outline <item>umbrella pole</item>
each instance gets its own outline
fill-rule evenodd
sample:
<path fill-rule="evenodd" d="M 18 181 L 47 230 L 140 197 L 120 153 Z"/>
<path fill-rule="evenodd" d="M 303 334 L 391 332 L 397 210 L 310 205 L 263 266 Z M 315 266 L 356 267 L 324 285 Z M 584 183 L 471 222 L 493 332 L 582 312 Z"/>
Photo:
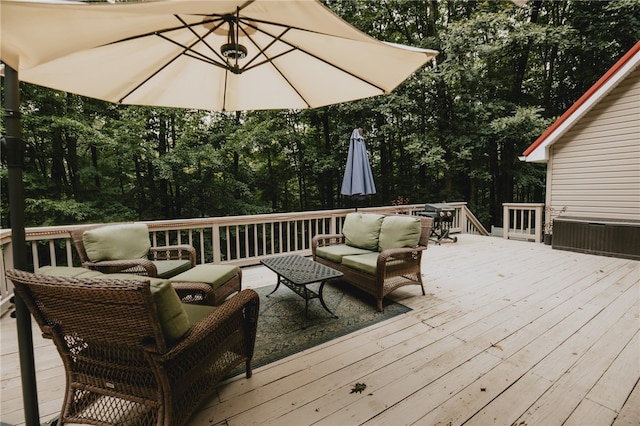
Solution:
<path fill-rule="evenodd" d="M 24 144 L 22 139 L 19 108 L 20 100 L 18 73 L 5 64 L 5 93 L 6 145 L 8 173 L 12 251 L 14 268 L 21 270 L 27 270 L 25 225 L 24 227 L 24 187 L 23 180 Z M 20 366 L 25 422 L 27 426 L 35 426 L 40 424 L 39 416 L 31 319 L 30 314 L 25 304 L 18 295 L 14 294 L 15 315 L 17 327 Z"/>

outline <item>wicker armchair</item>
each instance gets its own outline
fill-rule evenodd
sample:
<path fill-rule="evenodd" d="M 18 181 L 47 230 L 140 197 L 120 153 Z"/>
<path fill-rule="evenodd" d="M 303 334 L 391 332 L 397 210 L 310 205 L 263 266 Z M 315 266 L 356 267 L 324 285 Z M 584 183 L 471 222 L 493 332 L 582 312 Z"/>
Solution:
<path fill-rule="evenodd" d="M 169 268 L 164 271 L 163 265 L 169 263 L 166 261 L 173 261 L 188 260 L 191 264 L 186 266 L 187 269 L 196 265 L 196 253 L 194 248 L 189 245 L 174 245 L 158 247 L 153 247 L 149 246 L 147 257 L 143 257 L 130 259 L 116 259 L 92 261 L 87 252 L 84 241 L 84 235 L 86 231 L 105 227 L 105 225 L 99 225 L 74 229 L 69 232 L 81 262 L 84 267 L 104 273 L 129 273 L 153 277 L 168 278 L 186 270 L 183 268 L 178 270 Z M 111 227 L 136 226 L 133 224 L 125 224 L 123 225 L 111 225 Z M 137 226 L 144 226 L 138 223 Z"/>
<path fill-rule="evenodd" d="M 66 392 L 60 418 L 60 423 L 160 425 L 183 425 L 225 375 L 244 362 L 247 378 L 251 376 L 251 359 L 253 355 L 259 304 L 258 294 L 251 290 L 244 290 L 218 307 L 195 305 L 180 305 L 195 310 L 197 315 L 189 312 L 189 319 L 200 317 L 189 324 L 185 335 L 170 341 L 160 322 L 160 306 L 147 281 L 132 280 L 84 279 L 39 275 L 11 269 L 5 274 L 15 285 L 15 291 L 23 299 L 39 325 L 44 336 L 53 340 L 64 364 L 66 375 Z"/>

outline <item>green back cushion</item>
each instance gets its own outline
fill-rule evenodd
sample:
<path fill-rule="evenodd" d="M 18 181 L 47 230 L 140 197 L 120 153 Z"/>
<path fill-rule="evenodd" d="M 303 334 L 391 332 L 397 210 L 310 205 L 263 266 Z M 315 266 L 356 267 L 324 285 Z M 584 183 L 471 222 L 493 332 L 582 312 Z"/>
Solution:
<path fill-rule="evenodd" d="M 150 244 L 148 228 L 145 224 L 121 224 L 117 225 L 111 225 L 85 231 L 83 235 L 83 243 L 89 259 L 94 262 L 106 260 L 121 260 L 145 258 L 149 252 Z"/>
<path fill-rule="evenodd" d="M 114 279 L 127 280 L 150 281 L 150 289 L 155 303 L 158 316 L 165 339 L 169 342 L 177 340 L 181 337 L 189 330 L 191 323 L 180 299 L 175 290 L 169 281 L 158 278 L 128 274 L 105 274 L 94 278 L 103 279 Z"/>
<path fill-rule="evenodd" d="M 386 216 L 381 227 L 379 241 L 379 250 L 381 251 L 392 248 L 415 247 L 419 241 L 421 233 L 421 223 L 419 218 L 406 215 L 398 215 L 396 216 Z"/>
<path fill-rule="evenodd" d="M 191 325 L 189 319 L 181 301 L 176 292 L 169 281 L 151 282 L 151 291 L 156 307 L 160 323 L 166 340 L 170 342 L 181 338 L 189 329 Z"/>
<path fill-rule="evenodd" d="M 378 241 L 381 227 L 384 217 L 383 215 L 375 214 L 349 213 L 346 217 L 344 222 L 342 231 L 345 237 L 345 241 L 347 245 L 368 250 L 378 250 Z"/>

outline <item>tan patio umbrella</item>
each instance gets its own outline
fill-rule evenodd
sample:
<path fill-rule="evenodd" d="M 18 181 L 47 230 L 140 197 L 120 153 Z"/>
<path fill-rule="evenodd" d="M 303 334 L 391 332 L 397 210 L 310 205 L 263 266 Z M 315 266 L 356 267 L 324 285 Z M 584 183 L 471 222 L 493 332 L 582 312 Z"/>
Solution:
<path fill-rule="evenodd" d="M 5 82 L 6 144 L 11 215 L 14 267 L 26 270 L 22 168 L 23 144 L 20 131 L 18 79 L 38 85 L 122 104 L 191 108 L 225 111 L 254 109 L 311 108 L 389 93 L 416 70 L 437 55 L 436 51 L 384 43 L 366 35 L 339 18 L 317 0 L 164 0 L 144 3 L 90 4 L 63 1 L 49 2 L 0 0 L 0 60 L 7 65 Z M 39 425 L 29 312 L 16 297 L 16 309 L 26 425 Z"/>
<path fill-rule="evenodd" d="M 205 109 L 222 111 L 289 108 L 296 109 L 311 108 L 389 93 L 417 69 L 437 55 L 436 51 L 384 43 L 361 32 L 344 21 L 316 0 L 281 1 L 267 0 L 169 0 L 154 2 L 108 4 L 48 3 L 2 0 L 2 61 L 18 71 L 22 81 L 117 103 Z"/>

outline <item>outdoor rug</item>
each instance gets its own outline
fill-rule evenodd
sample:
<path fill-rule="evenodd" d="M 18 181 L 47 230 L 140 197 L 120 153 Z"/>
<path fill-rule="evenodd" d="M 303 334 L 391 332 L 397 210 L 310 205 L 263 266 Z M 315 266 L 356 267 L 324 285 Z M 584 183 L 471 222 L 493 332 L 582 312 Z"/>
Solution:
<path fill-rule="evenodd" d="M 274 293 L 266 297 L 274 289 L 276 285 L 254 289 L 260 295 L 260 304 L 255 351 L 252 363 L 254 369 L 331 340 L 412 310 L 406 306 L 386 299 L 383 304 L 384 312 L 377 312 L 375 308 L 375 298 L 343 282 L 337 280 L 324 285 L 323 297 L 327 306 L 338 318 L 333 318 L 321 305 L 319 299 L 309 300 L 309 307 L 307 328 L 303 330 L 305 300 L 283 285 Z M 229 376 L 233 376 L 244 372 L 244 366 L 234 370 Z M 318 284 L 308 286 L 317 292 Z"/>

